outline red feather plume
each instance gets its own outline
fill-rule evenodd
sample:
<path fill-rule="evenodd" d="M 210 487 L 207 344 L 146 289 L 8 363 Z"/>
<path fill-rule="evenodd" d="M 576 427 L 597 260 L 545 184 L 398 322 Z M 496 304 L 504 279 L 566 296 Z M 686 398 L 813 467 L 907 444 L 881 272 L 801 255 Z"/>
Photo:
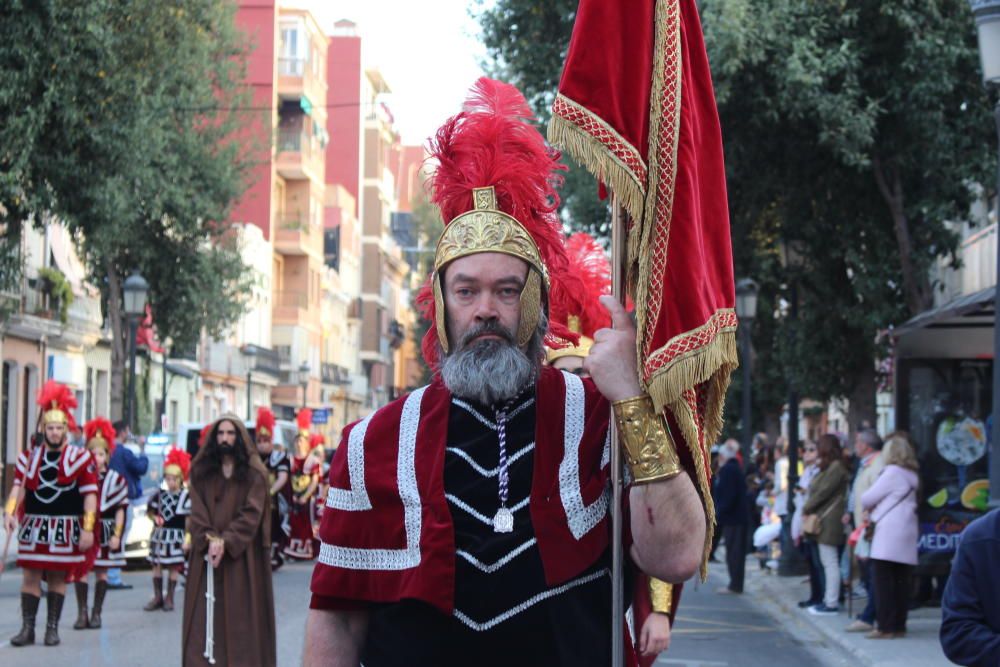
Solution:
<path fill-rule="evenodd" d="M 312 410 L 308 408 L 301 408 L 296 416 L 296 421 L 300 431 L 309 431 L 311 427 L 312 415 Z"/>
<path fill-rule="evenodd" d="M 98 433 L 108 444 L 108 453 L 109 459 L 116 446 L 115 439 L 115 431 L 111 422 L 107 419 L 103 417 L 97 417 L 85 423 L 84 428 L 85 444 L 90 442 Z"/>
<path fill-rule="evenodd" d="M 36 397 L 40 410 L 44 412 L 55 408 L 60 410 L 66 415 L 68 430 L 73 431 L 79 430 L 72 411 L 77 408 L 78 404 L 75 396 L 70 388 L 65 385 L 49 379 L 38 392 Z"/>
<path fill-rule="evenodd" d="M 188 479 L 191 461 L 191 457 L 189 453 L 182 449 L 175 447 L 169 451 L 164 460 L 163 467 L 165 468 L 171 465 L 176 465 L 181 468 L 184 480 Z"/>
<path fill-rule="evenodd" d="M 443 220 L 448 224 L 456 217 L 473 209 L 473 188 L 494 186 L 498 209 L 516 218 L 534 238 L 552 281 L 568 269 L 560 221 L 557 213 L 559 199 L 556 189 L 562 182 L 561 172 L 567 168 L 559 162 L 560 153 L 549 147 L 533 123 L 535 119 L 525 98 L 515 87 L 483 76 L 475 83 L 460 113 L 446 121 L 430 142 L 429 153 L 436 166 L 431 182 L 432 201 L 439 206 Z M 418 295 L 417 304 L 423 316 L 433 323 L 435 309 L 431 287 L 428 281 Z M 436 366 L 438 350 L 435 327 L 431 325 L 422 342 L 422 352 L 429 365 Z M 557 323 L 549 327 L 555 337 L 576 340 L 576 336 Z"/>
<path fill-rule="evenodd" d="M 309 443 L 309 449 L 312 450 L 319 446 L 326 446 L 326 437 L 319 433 L 315 433 L 310 436 Z"/>
<path fill-rule="evenodd" d="M 213 425 L 214 424 L 210 423 L 204 426 L 201 430 L 199 434 L 198 444 L 199 448 L 204 446 L 207 440 L 209 434 Z"/>
<path fill-rule="evenodd" d="M 265 429 L 273 436 L 275 432 L 275 425 L 276 421 L 274 413 L 268 407 L 259 407 L 257 413 L 255 423 L 255 429 L 257 433 L 260 433 L 262 429 Z"/>
<path fill-rule="evenodd" d="M 574 316 L 580 319 L 580 334 L 592 339 L 597 330 L 611 325 L 610 315 L 599 301 L 599 296 L 611 293 L 611 269 L 610 262 L 602 246 L 590 234 L 578 233 L 568 237 L 566 248 L 569 259 L 569 270 L 552 286 L 551 305 L 552 319 L 567 325 L 569 317 Z"/>

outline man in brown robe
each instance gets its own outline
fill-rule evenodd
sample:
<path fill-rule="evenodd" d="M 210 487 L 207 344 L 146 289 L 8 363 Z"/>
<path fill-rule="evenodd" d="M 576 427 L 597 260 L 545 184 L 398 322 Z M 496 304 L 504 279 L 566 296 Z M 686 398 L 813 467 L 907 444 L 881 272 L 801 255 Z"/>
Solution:
<path fill-rule="evenodd" d="M 207 576 L 214 576 L 214 657 L 217 665 L 248 666 L 275 666 L 276 656 L 274 603 L 270 563 L 270 514 L 267 472 L 242 421 L 233 415 L 224 415 L 213 424 L 204 445 L 192 462 L 190 481 L 191 513 L 190 520 L 191 544 L 190 569 L 186 587 L 182 633 L 185 666 L 210 664 L 204 656 L 206 646 L 206 594 Z"/>

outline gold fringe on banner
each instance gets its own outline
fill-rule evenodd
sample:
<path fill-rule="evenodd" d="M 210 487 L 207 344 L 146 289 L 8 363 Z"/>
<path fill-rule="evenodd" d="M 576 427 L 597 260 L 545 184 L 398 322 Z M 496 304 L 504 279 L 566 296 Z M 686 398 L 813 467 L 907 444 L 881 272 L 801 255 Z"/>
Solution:
<path fill-rule="evenodd" d="M 553 145 L 558 145 L 615 193 L 633 220 L 641 220 L 645 196 L 644 187 L 633 170 L 616 157 L 612 149 L 598 138 L 567 118 L 557 113 L 550 120 L 547 131 L 547 140 Z M 627 142 L 602 120 L 584 108 L 564 96 L 559 95 L 559 104 L 573 109 L 574 116 L 585 117 L 588 125 L 599 125 L 602 133 L 614 137 L 623 146 L 628 146 Z"/>

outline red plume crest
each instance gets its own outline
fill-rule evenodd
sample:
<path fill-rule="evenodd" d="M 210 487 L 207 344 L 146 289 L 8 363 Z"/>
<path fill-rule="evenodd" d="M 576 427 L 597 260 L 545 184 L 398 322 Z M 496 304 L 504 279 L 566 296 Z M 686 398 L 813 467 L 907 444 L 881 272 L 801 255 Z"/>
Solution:
<path fill-rule="evenodd" d="M 319 433 L 315 433 L 310 436 L 309 443 L 309 449 L 312 450 L 319 446 L 325 446 L 326 442 L 326 437 Z"/>
<path fill-rule="evenodd" d="M 164 469 L 172 465 L 176 465 L 181 469 L 184 481 L 188 479 L 190 467 L 191 457 L 185 450 L 175 447 L 169 451 L 164 460 Z"/>
<path fill-rule="evenodd" d="M 265 430 L 273 436 L 275 432 L 275 423 L 276 421 L 274 413 L 267 407 L 259 407 L 257 413 L 255 424 L 255 429 L 258 434 L 263 430 Z"/>
<path fill-rule="evenodd" d="M 460 113 L 445 122 L 428 145 L 430 156 L 437 164 L 431 182 L 433 202 L 438 205 L 445 224 L 473 208 L 473 188 L 494 186 L 498 209 L 516 218 L 533 237 L 553 281 L 568 268 L 558 211 L 559 199 L 556 189 L 563 181 L 559 172 L 567 169 L 559 161 L 560 154 L 546 144 L 540 132 L 532 123 L 535 119 L 523 95 L 514 86 L 484 77 L 475 83 Z M 433 323 L 435 309 L 430 284 L 426 282 L 416 301 L 424 317 Z M 422 342 L 422 351 L 426 361 L 433 367 L 437 361 L 436 329 L 431 325 Z M 557 323 L 550 330 L 556 337 L 576 340 L 576 336 Z"/>
<path fill-rule="evenodd" d="M 296 421 L 300 431 L 309 431 L 311 427 L 312 415 L 312 410 L 308 408 L 301 408 L 296 416 Z"/>
<path fill-rule="evenodd" d="M 37 393 L 37 403 L 43 413 L 50 410 L 57 409 L 62 411 L 66 417 L 68 430 L 73 431 L 79 430 L 72 411 L 77 408 L 78 404 L 75 396 L 69 387 L 50 379 L 44 385 Z"/>
<path fill-rule="evenodd" d="M 579 317 L 579 333 L 592 339 L 597 330 L 611 325 L 610 316 L 605 307 L 600 304 L 599 296 L 611 293 L 611 266 L 603 247 L 590 235 L 583 233 L 571 235 L 565 244 L 569 260 L 569 270 L 552 286 L 551 305 L 552 319 L 566 325 L 571 316 Z"/>
<path fill-rule="evenodd" d="M 85 445 L 89 443 L 94 437 L 98 435 L 107 442 L 107 448 L 109 459 L 116 446 L 115 441 L 115 431 L 113 425 L 107 418 L 101 417 L 97 417 L 85 423 L 84 427 Z"/>

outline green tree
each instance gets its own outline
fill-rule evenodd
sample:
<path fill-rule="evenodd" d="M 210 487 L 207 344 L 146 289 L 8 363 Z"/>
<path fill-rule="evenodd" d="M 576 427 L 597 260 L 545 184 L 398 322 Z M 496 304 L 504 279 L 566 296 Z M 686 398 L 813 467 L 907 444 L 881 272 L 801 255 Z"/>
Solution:
<path fill-rule="evenodd" d="M 774 425 L 791 378 L 801 395 L 823 400 L 842 395 L 851 399 L 851 422 L 874 417 L 876 333 L 928 307 L 934 294 L 928 271 L 940 257 L 955 259 L 957 238 L 946 223 L 967 221 L 974 183 L 992 183 L 990 103 L 980 82 L 974 24 L 965 0 L 903 0 L 892 3 L 871 3 L 858 0 L 705 0 L 699 3 L 715 83 L 726 151 L 729 198 L 737 275 L 753 275 L 763 290 L 754 332 L 754 397 L 758 412 Z M 535 9 L 528 0 L 500 0 L 479 15 L 494 71 L 521 87 L 536 105 L 547 105 L 556 86 L 570 33 L 576 1 L 560 0 Z M 784 267 L 778 246 L 782 240 L 799 248 L 802 261 Z M 793 285 L 797 310 L 794 322 L 789 315 Z"/>
<path fill-rule="evenodd" d="M 0 219 L 9 245 L 33 215 L 54 214 L 79 236 L 92 280 L 101 287 L 112 336 L 111 415 L 120 416 L 127 333 L 122 323 L 121 284 L 130 271 L 139 270 L 150 284 L 150 302 L 160 337 L 187 348 L 203 331 L 219 335 L 239 315 L 248 281 L 227 215 L 246 184 L 253 142 L 239 141 L 238 129 L 250 123 L 244 80 L 247 39 L 234 27 L 235 4 L 219 0 L 185 0 L 169 3 L 117 0 L 26 2 L 10 1 L 0 28 L 0 110 L 6 122 L 0 127 Z"/>

